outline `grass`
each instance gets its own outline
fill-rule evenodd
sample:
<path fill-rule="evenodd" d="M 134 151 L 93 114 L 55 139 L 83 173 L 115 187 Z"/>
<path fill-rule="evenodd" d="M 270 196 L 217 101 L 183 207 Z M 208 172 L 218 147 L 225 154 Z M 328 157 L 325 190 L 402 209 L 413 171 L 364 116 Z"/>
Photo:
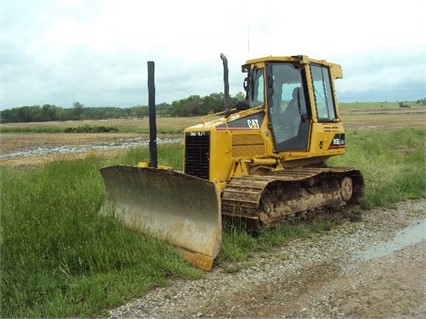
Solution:
<path fill-rule="evenodd" d="M 36 126 L 32 127 L 30 126 L 26 126 L 18 125 L 20 126 L 1 127 L 1 133 L 62 133 L 66 130 L 65 129 L 60 127 L 42 126 Z"/>
<path fill-rule="evenodd" d="M 203 273 L 185 263 L 173 248 L 151 237 L 128 229 L 112 216 L 100 216 L 98 212 L 104 198 L 104 186 L 98 171 L 100 167 L 118 164 L 134 164 L 139 161 L 149 161 L 148 148 L 130 150 L 116 158 L 107 160 L 94 156 L 86 159 L 61 161 L 30 170 L 20 170 L 5 166 L 0 167 L 1 195 L 1 317 L 94 317 L 133 298 L 144 295 L 152 287 L 169 284 L 169 278 L 200 278 Z M 331 159 L 330 165 L 358 167 L 363 173 L 366 185 L 366 193 L 362 203 L 362 208 L 390 205 L 401 200 L 424 197 L 426 185 L 425 176 L 425 129 L 407 129 L 387 131 L 370 131 L 350 130 L 347 134 L 347 155 Z M 229 271 L 238 271 L 238 262 L 247 260 L 254 251 L 266 251 L 286 241 L 324 231 L 324 224 L 314 223 L 310 225 L 283 225 L 274 230 L 264 231 L 254 238 L 237 224 L 225 227 L 223 243 L 217 262 Z M 182 169 L 182 145 L 160 145 L 159 150 L 159 163 Z"/>
<path fill-rule="evenodd" d="M 50 317 L 91 316 L 107 308 L 118 305 L 128 299 L 138 295 L 142 295 L 155 286 L 166 284 L 169 276 L 196 278 L 200 276 L 201 272 L 187 265 L 173 248 L 153 238 L 126 228 L 112 216 L 100 216 L 98 212 L 103 200 L 104 188 L 98 169 L 102 166 L 111 164 L 93 157 L 88 159 L 58 162 L 53 163 L 41 168 L 27 171 L 15 170 L 9 167 L 1 167 L 2 196 L 1 200 L 2 236 L 1 317 Z M 142 149 L 141 154 L 128 153 L 116 162 L 134 164 L 133 156 L 143 160 L 148 151 Z M 174 151 L 178 146 L 166 146 L 165 150 L 171 147 Z M 164 160 L 170 155 L 160 153 Z"/>
<path fill-rule="evenodd" d="M 396 108 L 396 109 L 400 108 L 399 103 L 400 102 L 394 101 L 372 102 L 367 102 L 363 101 L 365 102 L 339 102 L 339 107 L 342 109 L 356 109 L 385 108 L 385 109 L 390 108 Z M 410 105 L 410 107 L 423 107 L 425 106 L 419 103 L 416 103 L 416 101 L 401 101 L 405 104 Z"/>
<path fill-rule="evenodd" d="M 343 157 L 337 157 L 330 160 L 329 164 L 333 166 L 352 166 L 361 169 L 364 176 L 366 186 L 366 190 L 364 198 L 362 202 L 362 207 L 366 209 L 378 206 L 385 206 L 406 199 L 424 197 L 426 188 L 425 177 L 425 129 L 408 129 L 404 129 L 385 131 L 370 131 L 368 132 L 356 130 L 351 131 L 347 134 L 346 143 L 349 152 Z"/>

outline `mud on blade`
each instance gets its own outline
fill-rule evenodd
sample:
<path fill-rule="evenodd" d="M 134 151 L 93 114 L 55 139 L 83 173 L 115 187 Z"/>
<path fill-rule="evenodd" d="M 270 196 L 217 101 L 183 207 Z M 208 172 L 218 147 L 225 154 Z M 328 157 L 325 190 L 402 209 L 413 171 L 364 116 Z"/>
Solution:
<path fill-rule="evenodd" d="M 194 265 L 205 270 L 210 270 L 213 262 L 219 251 L 221 243 L 221 221 L 220 198 L 214 184 L 208 181 L 180 173 L 175 171 L 150 168 L 143 168 L 131 166 L 113 166 L 100 169 L 106 188 L 106 197 L 102 212 L 116 212 L 129 227 L 135 228 L 169 242 L 181 249 L 185 258 Z"/>

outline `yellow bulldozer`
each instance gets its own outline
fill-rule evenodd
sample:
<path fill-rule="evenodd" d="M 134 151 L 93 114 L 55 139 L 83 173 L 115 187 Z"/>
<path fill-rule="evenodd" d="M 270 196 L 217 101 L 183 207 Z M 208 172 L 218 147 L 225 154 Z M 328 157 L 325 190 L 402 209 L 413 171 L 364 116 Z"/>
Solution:
<path fill-rule="evenodd" d="M 264 227 L 307 215 L 338 210 L 359 202 L 364 193 L 363 176 L 358 169 L 346 167 L 327 167 L 326 162 L 329 157 L 345 154 L 345 133 L 339 114 L 335 91 L 334 80 L 342 77 L 342 70 L 340 65 L 303 56 L 270 56 L 248 60 L 242 67 L 242 72 L 246 73 L 243 85 L 246 95 L 245 100 L 230 106 L 227 57 L 221 54 L 224 72 L 224 112 L 204 116 L 198 125 L 186 128 L 183 133 L 184 155 L 184 172 L 157 165 L 155 109 L 154 62 L 148 60 L 148 82 L 150 117 L 150 162 L 129 166 L 119 166 L 105 167 L 100 170 L 106 187 L 106 197 L 103 208 L 121 216 L 127 225 L 153 235 L 178 247 L 188 261 L 199 268 L 210 270 L 221 246 L 222 234 L 222 216 L 243 220 L 248 225 L 260 225 Z"/>

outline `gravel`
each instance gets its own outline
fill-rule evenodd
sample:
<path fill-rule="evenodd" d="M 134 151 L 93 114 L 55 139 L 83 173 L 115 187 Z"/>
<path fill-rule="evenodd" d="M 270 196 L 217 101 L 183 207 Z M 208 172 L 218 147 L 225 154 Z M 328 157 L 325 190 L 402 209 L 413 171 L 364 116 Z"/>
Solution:
<path fill-rule="evenodd" d="M 323 234 L 315 234 L 308 238 L 294 240 L 272 251 L 255 253 L 248 261 L 221 266 L 216 266 L 200 280 L 174 280 L 170 286 L 154 289 L 141 298 L 133 300 L 122 306 L 109 311 L 111 318 L 373 318 L 426 318 L 426 271 L 426 242 L 424 237 L 426 216 L 426 199 L 402 202 L 391 209 L 376 209 L 362 213 L 362 222 L 346 222 Z M 420 225 L 420 233 L 412 235 L 414 239 L 393 249 L 390 243 L 397 238 L 398 231 L 409 233 L 412 225 Z M 376 247 L 381 247 L 381 254 L 375 254 Z"/>

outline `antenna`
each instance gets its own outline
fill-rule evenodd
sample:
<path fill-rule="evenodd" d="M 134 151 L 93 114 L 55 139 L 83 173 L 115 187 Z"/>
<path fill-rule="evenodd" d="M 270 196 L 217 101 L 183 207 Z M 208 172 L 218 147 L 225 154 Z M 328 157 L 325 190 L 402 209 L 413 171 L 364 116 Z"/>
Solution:
<path fill-rule="evenodd" d="M 247 34 L 247 45 L 248 53 L 250 53 L 250 27 L 248 27 Z"/>

